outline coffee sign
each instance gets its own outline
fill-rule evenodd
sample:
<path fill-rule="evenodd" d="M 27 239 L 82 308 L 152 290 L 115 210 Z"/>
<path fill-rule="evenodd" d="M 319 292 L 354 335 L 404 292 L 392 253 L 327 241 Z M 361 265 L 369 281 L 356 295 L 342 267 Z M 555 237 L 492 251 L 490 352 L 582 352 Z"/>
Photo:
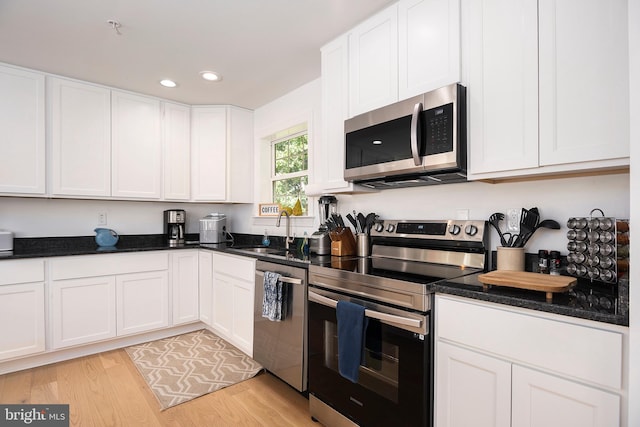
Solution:
<path fill-rule="evenodd" d="M 280 212 L 280 204 L 274 203 L 270 204 L 260 204 L 259 207 L 259 216 L 278 216 Z"/>

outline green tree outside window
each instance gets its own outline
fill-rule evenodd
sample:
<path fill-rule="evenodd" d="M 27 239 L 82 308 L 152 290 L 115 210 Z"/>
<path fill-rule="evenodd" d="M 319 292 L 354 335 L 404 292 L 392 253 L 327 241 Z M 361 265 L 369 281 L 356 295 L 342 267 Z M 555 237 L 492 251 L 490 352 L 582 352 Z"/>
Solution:
<path fill-rule="evenodd" d="M 281 140 L 272 142 L 273 165 L 272 176 L 273 202 L 280 204 L 283 208 L 286 207 L 293 208 L 297 201 L 300 200 L 302 209 L 302 215 L 306 215 L 308 211 L 308 200 L 304 190 L 308 182 L 308 141 L 307 134 L 303 133 Z"/>

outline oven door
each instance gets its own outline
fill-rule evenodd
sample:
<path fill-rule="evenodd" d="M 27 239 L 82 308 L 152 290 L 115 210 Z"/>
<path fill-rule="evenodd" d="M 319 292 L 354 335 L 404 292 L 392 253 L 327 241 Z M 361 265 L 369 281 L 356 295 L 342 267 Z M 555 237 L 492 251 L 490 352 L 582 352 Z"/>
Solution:
<path fill-rule="evenodd" d="M 379 305 L 337 293 L 309 287 L 309 368 L 309 379 L 308 388 L 310 393 L 340 413 L 362 426 L 392 425 L 397 426 L 430 426 L 432 409 L 432 368 L 431 342 L 429 330 L 429 315 L 412 313 Z M 348 300 L 365 306 L 368 319 L 362 362 L 360 366 L 358 383 L 354 383 L 340 375 L 338 368 L 338 348 L 336 306 L 338 300 Z"/>

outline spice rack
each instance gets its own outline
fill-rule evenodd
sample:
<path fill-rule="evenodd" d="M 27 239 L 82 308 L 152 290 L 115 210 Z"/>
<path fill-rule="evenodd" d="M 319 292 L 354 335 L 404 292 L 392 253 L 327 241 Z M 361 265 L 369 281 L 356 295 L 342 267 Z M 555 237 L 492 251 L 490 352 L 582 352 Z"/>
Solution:
<path fill-rule="evenodd" d="M 604 216 L 603 210 L 598 209 L 591 210 L 590 217 L 570 217 L 567 223 L 568 230 L 567 235 L 568 240 L 567 247 L 569 252 L 567 256 L 567 273 L 574 277 L 587 278 L 593 281 L 616 284 L 619 278 L 628 272 L 629 264 L 629 221 Z M 597 218 L 592 215 L 598 210 L 603 216 Z"/>

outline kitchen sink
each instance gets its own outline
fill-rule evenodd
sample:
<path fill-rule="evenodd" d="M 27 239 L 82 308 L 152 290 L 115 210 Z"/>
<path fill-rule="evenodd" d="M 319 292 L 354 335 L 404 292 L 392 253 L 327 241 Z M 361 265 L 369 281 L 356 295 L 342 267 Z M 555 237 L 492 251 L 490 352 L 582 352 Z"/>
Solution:
<path fill-rule="evenodd" d="M 284 256 L 286 253 L 286 249 L 280 249 L 261 246 L 254 247 L 248 247 L 228 248 L 240 252 L 256 254 L 261 254 L 280 255 Z"/>

